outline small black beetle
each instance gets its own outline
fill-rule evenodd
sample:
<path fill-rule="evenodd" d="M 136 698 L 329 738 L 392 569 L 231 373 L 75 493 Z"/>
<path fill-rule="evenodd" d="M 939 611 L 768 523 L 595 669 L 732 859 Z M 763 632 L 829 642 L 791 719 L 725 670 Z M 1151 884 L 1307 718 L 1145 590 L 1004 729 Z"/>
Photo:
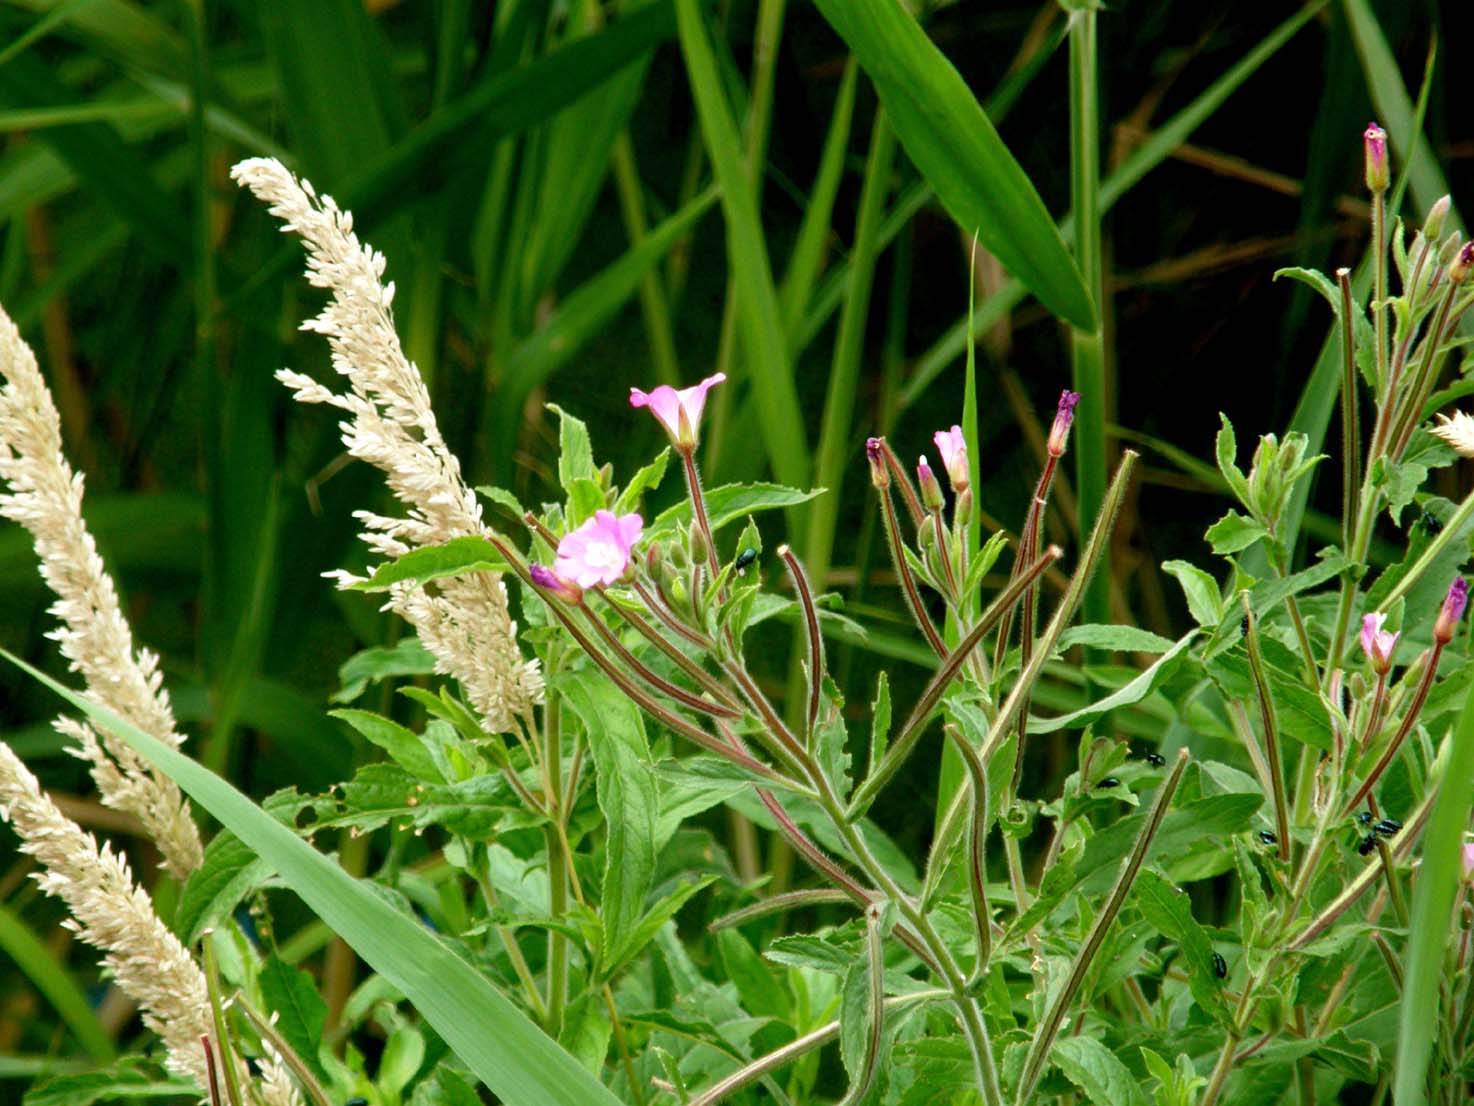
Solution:
<path fill-rule="evenodd" d="M 1228 967 L 1226 961 L 1222 955 L 1215 951 L 1212 954 L 1212 962 L 1215 975 L 1220 979 L 1226 978 L 1228 973 Z"/>
<path fill-rule="evenodd" d="M 1372 828 L 1374 832 L 1389 837 L 1394 836 L 1402 827 L 1401 823 L 1392 819 L 1382 819 L 1374 824 Z"/>
<path fill-rule="evenodd" d="M 1361 811 L 1356 816 L 1357 823 L 1364 826 L 1371 824 L 1373 817 L 1370 811 Z"/>
<path fill-rule="evenodd" d="M 1367 856 L 1376 848 L 1377 842 L 1377 834 L 1375 832 L 1367 834 L 1365 838 L 1361 840 L 1357 847 L 1358 854 L 1362 856 Z"/>
<path fill-rule="evenodd" d="M 1165 765 L 1166 759 L 1161 755 L 1155 752 L 1146 753 L 1146 759 L 1149 764 L 1154 767 L 1160 767 Z"/>
<path fill-rule="evenodd" d="M 1278 843 L 1278 838 L 1274 833 L 1268 830 L 1260 829 L 1257 834 L 1258 838 L 1264 845 L 1274 845 Z"/>
<path fill-rule="evenodd" d="M 1111 789 L 1119 786 L 1120 781 L 1115 777 L 1109 776 L 1102 779 L 1095 785 L 1097 789 Z"/>
<path fill-rule="evenodd" d="M 744 576 L 745 572 L 758 558 L 758 551 L 752 547 L 747 547 L 740 552 L 734 563 L 734 569 L 739 576 Z"/>

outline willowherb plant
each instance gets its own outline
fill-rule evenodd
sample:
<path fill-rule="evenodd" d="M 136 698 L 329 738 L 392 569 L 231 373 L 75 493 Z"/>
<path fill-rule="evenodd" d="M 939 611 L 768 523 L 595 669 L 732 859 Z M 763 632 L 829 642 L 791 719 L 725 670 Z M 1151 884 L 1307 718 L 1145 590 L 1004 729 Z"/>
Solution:
<path fill-rule="evenodd" d="M 725 376 L 629 394 L 665 431 L 670 446 L 619 486 L 577 416 L 559 409 L 558 500 L 529 509 L 503 488 L 470 489 L 438 431 L 426 389 L 395 338 L 383 258 L 353 236 L 351 217 L 274 161 L 245 161 L 234 174 L 307 242 L 310 281 L 332 297 L 306 328 L 327 336 L 345 392 L 283 370 L 299 401 L 339 407 L 347 450 L 383 470 L 405 516 L 358 515 L 381 565 L 340 585 L 385 595 L 429 653 L 369 650 L 345 666 L 342 702 L 393 676 L 449 674 L 458 686 L 407 685 L 405 722 L 354 707 L 335 713 L 388 755 L 324 795 L 278 794 L 267 809 L 305 836 L 333 830 L 383 835 L 381 881 L 476 974 L 492 980 L 619 1099 L 641 1106 L 745 1102 L 1021 1105 L 1045 1101 L 1173 1105 L 1384 1100 L 1390 1087 L 1458 1102 L 1474 1050 L 1469 823 L 1474 709 L 1466 615 L 1474 494 L 1455 504 L 1425 490 L 1429 473 L 1472 453 L 1469 415 L 1437 411 L 1468 389 L 1438 390 L 1470 305 L 1474 247 L 1444 229 L 1448 204 L 1436 204 L 1412 237 L 1389 215 L 1386 137 L 1374 126 L 1365 138 L 1374 216 L 1369 285 L 1292 269 L 1328 298 L 1342 336 L 1341 450 L 1326 457 L 1306 430 L 1260 434 L 1246 469 L 1227 418 L 1216 440 L 1216 463 L 1234 505 L 1205 535 L 1223 571 L 1169 561 L 1194 625 L 1175 642 L 1130 626 L 1076 624 L 1083 595 L 1109 543 L 1138 458 L 1123 452 L 1094 525 L 1073 551 L 1044 543 L 1055 478 L 1078 406 L 1101 398 L 1065 391 L 1050 414 L 1041 470 L 1017 532 L 987 535 L 961 426 L 935 431 L 938 468 L 924 454 L 910 470 L 884 438 L 866 440 L 864 456 L 899 595 L 929 670 L 901 712 L 883 662 L 869 711 L 847 707 L 830 662 L 837 641 L 864 650 L 865 632 L 822 594 L 787 544 L 769 548 L 757 520 L 811 494 L 768 484 L 703 486 L 699 466 L 704 405 Z M 382 1102 L 473 1101 L 461 1064 L 387 987 L 365 987 L 357 1016 L 389 1038 L 373 1080 L 352 1048 L 336 1056 L 320 1019 L 258 1032 L 318 1101 L 370 1093 Z M 224 838 L 184 894 L 239 947 L 251 947 L 234 908 L 246 900 L 265 918 L 267 879 Z M 1340 470 L 1341 542 L 1306 562 L 1298 538 L 1308 482 Z M 772 622 L 794 624 L 802 676 L 791 702 L 770 693 Z M 934 808 L 932 835 L 910 856 L 881 827 L 902 807 Z M 1039 745 L 1071 733 L 1077 755 L 1062 779 L 1044 778 Z M 650 511 L 673 461 L 685 486 L 676 503 Z M 1372 562 L 1378 530 L 1400 533 L 1406 551 Z M 1102 652 L 1154 656 L 1144 668 L 1097 663 Z M 754 862 L 763 831 L 776 848 L 767 873 Z M 1231 887 L 1228 898 L 1188 893 L 1212 879 Z M 488 525 L 477 492 L 511 522 Z M 44 812 L 22 787 L 12 811 Z M 728 841 L 708 811 L 729 807 Z M 290 972 L 275 955 L 260 974 Z"/>

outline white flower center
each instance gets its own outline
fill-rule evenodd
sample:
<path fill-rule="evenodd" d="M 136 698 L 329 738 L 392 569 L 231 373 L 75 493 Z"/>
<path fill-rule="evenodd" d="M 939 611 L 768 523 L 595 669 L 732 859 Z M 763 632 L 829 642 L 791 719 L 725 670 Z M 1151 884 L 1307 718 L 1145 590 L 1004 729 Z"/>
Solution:
<path fill-rule="evenodd" d="M 622 568 L 624 561 L 624 555 L 616 544 L 608 541 L 593 541 L 586 546 L 583 559 L 588 566 L 597 570 Z"/>

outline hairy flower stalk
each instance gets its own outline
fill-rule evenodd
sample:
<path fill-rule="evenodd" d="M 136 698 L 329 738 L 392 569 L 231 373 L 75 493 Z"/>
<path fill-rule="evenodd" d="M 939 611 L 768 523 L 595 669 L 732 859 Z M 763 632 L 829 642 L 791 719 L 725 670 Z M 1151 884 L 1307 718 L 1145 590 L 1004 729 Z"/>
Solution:
<path fill-rule="evenodd" d="M 946 646 L 924 606 L 905 555 L 905 547 L 890 492 L 892 469 L 890 462 L 891 453 L 882 438 L 869 438 L 866 447 L 873 483 L 879 494 L 881 510 L 885 524 L 888 544 L 907 603 L 913 617 L 938 658 L 947 656 Z M 902 472 L 898 481 L 911 498 L 915 496 Z M 922 518 L 918 500 L 916 514 L 916 522 Z"/>
<path fill-rule="evenodd" d="M 35 858 L 44 870 L 35 876 L 43 891 L 63 901 L 73 917 L 61 923 L 84 942 L 104 951 L 104 963 L 122 991 L 140 1005 L 145 1026 L 165 1042 L 169 1070 L 194 1081 L 202 1091 L 210 1086 L 210 1070 L 203 1042 L 214 1038 L 207 978 L 179 940 L 158 917 L 146 892 L 135 883 L 126 859 L 70 821 L 41 790 L 37 780 L 6 743 L 0 742 L 0 815 L 21 838 L 20 850 Z M 299 1098 L 290 1082 L 272 1080 L 270 1096 L 262 1092 L 267 1106 L 296 1106 Z M 242 1081 L 250 1078 L 241 1061 L 231 1058 Z"/>
<path fill-rule="evenodd" d="M 83 676 L 90 697 L 155 738 L 177 749 L 182 743 L 154 653 L 136 648 L 113 582 L 82 517 L 83 477 L 72 470 L 63 453 L 59 415 L 33 354 L 9 316 L 0 309 L 0 489 L 0 514 L 21 524 L 31 533 L 46 584 L 58 597 L 49 609 L 61 625 L 50 633 L 72 669 Z M 60 719 L 56 728 L 77 740 L 105 805 L 135 816 L 159 848 L 166 869 L 181 880 L 197 868 L 203 855 L 198 830 L 176 785 L 123 744 L 75 720 Z"/>
<path fill-rule="evenodd" d="M 402 350 L 392 319 L 393 283 L 382 283 L 386 259 L 355 236 L 351 216 L 273 159 L 249 159 L 234 166 L 231 176 L 247 187 L 307 246 L 309 283 L 332 293 L 328 305 L 301 328 L 327 337 L 335 370 L 349 386 L 339 393 L 300 373 L 283 368 L 276 374 L 300 402 L 332 405 L 347 414 L 340 426 L 348 453 L 384 471 L 389 488 L 406 508 L 404 516 L 387 517 L 364 511 L 354 513 L 364 527 L 361 539 L 377 553 L 390 558 L 463 536 L 490 536 L 481 507 L 439 431 L 424 380 Z M 504 732 L 543 695 L 538 663 L 521 656 L 503 582 L 496 573 L 474 572 L 436 581 L 434 590 L 409 583 L 392 586 L 386 606 L 409 621 L 436 660 L 437 671 L 455 677 L 491 732 Z M 334 574 L 344 588 L 357 579 L 341 571 Z"/>

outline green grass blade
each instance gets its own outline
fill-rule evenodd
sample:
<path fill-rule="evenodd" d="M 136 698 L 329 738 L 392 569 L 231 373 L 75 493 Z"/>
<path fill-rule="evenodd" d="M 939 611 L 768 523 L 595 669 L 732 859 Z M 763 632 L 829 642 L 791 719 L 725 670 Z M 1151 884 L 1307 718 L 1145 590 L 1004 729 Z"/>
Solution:
<path fill-rule="evenodd" d="M 1041 198 L 954 67 L 896 0 L 816 0 L 819 10 L 850 47 L 872 80 L 907 154 L 936 191 L 944 206 L 966 233 L 977 232 L 980 242 L 1051 310 L 1072 324 L 1088 330 L 1096 326 L 1096 313 L 1085 284 Z"/>
<path fill-rule="evenodd" d="M 391 906 L 371 886 L 352 877 L 229 784 L 200 765 L 87 700 L 2 649 L 0 654 L 162 770 L 197 803 L 262 857 L 323 921 L 348 943 L 368 965 L 399 989 L 472 1071 L 502 1100 L 520 1106 L 615 1106 L 617 1100 L 570 1055 L 545 1035 L 481 974 L 412 917 Z"/>
<path fill-rule="evenodd" d="M 761 428 L 772 468 L 780 481 L 795 487 L 808 486 L 810 458 L 777 297 L 755 197 L 704 19 L 698 0 L 677 0 L 678 31 L 706 148 L 721 189 L 729 257 L 738 290 L 738 314 L 745 355 L 761 415 Z"/>
<path fill-rule="evenodd" d="M 842 177 L 851 129 L 858 75 L 857 63 L 850 58 L 840 85 L 814 184 L 806 203 L 803 221 L 780 288 L 780 299 L 790 346 L 795 346 L 822 265 L 825 249 L 830 233 L 834 203 Z"/>
<path fill-rule="evenodd" d="M 1394 1106 L 1424 1106 L 1434 1034 L 1439 1026 L 1440 993 L 1447 946 L 1455 925 L 1452 906 L 1462 878 L 1462 842 L 1474 803 L 1474 695 L 1470 695 L 1445 746 L 1448 757 L 1424 840 L 1423 853 L 1414 892 L 1404 971 L 1393 1096 Z"/>
<path fill-rule="evenodd" d="M 1103 216 L 1126 191 L 1162 162 L 1238 88 L 1324 7 L 1328 0 L 1312 0 L 1268 34 L 1236 64 L 1155 132 L 1100 183 L 1100 212 Z M 902 393 L 902 407 L 912 405 L 946 367 L 962 355 L 966 344 L 967 320 L 963 318 L 947 330 L 916 362 L 916 366 Z M 975 328 L 982 332 L 1022 301 L 1027 291 L 1019 280 L 1011 280 L 976 308 L 974 315 Z M 1066 241 L 1074 241 L 1073 218 L 1066 217 L 1059 230 Z"/>
<path fill-rule="evenodd" d="M 1104 326 L 1104 288 L 1099 161 L 1100 132 L 1097 67 L 1097 12 L 1089 8 L 1071 14 L 1069 34 L 1072 208 L 1075 220 L 1076 259 L 1097 312 L 1095 327 L 1071 330 L 1072 388 L 1083 397 L 1072 429 L 1078 534 L 1088 533 L 1104 499 L 1108 466 L 1106 428 L 1114 395 L 1108 390 Z M 1111 573 L 1108 547 L 1103 551 L 1100 569 L 1089 581 L 1083 600 L 1082 616 L 1086 622 L 1104 623 L 1110 620 Z"/>
<path fill-rule="evenodd" d="M 7 907 L 0 905 L 0 948 L 45 997 L 91 1058 L 101 1064 L 111 1063 L 116 1055 L 111 1040 L 76 983 L 25 923 Z"/>
<path fill-rule="evenodd" d="M 656 267 L 677 241 L 684 237 L 717 200 L 716 190 L 710 189 L 648 233 L 640 245 L 628 251 L 565 298 L 544 325 L 513 351 L 506 364 L 504 379 L 505 396 L 499 401 L 498 441 L 512 441 L 521 422 L 525 398 L 577 354 L 638 289 L 642 280 Z"/>

